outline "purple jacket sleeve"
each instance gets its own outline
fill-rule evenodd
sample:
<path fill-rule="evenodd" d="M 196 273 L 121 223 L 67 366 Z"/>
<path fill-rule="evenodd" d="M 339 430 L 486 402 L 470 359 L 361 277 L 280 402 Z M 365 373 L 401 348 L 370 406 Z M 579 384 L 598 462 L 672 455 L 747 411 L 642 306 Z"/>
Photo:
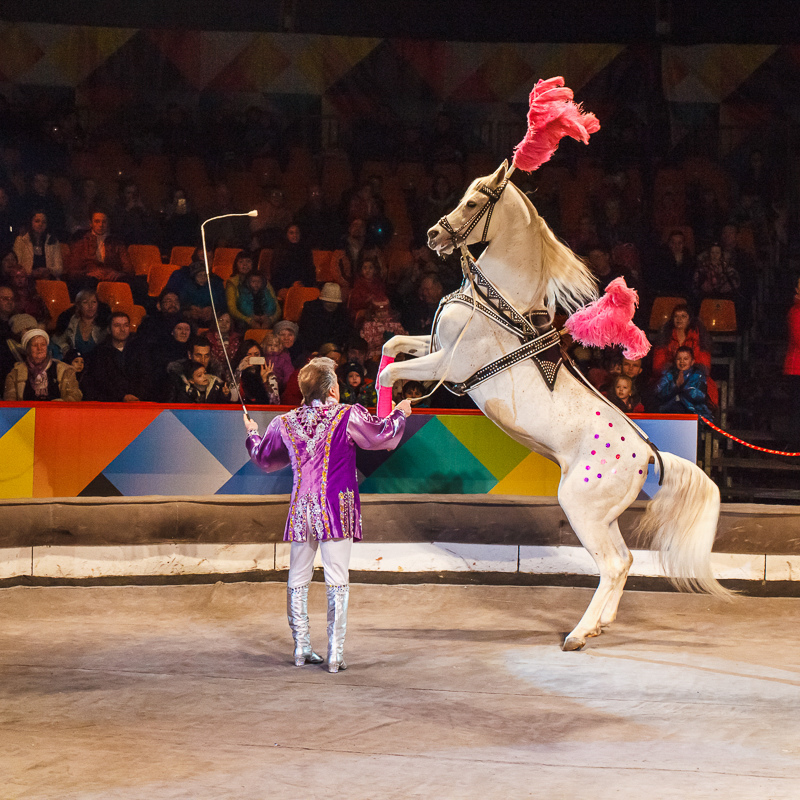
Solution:
<path fill-rule="evenodd" d="M 285 467 L 291 463 L 289 453 L 280 434 L 280 416 L 276 416 L 270 423 L 263 436 L 252 434 L 248 436 L 246 444 L 251 460 L 264 471 L 271 472 Z"/>
<path fill-rule="evenodd" d="M 347 430 L 348 435 L 358 447 L 368 450 L 387 450 L 394 449 L 399 443 L 404 432 L 406 419 L 402 411 L 397 409 L 385 418 L 380 418 L 369 413 L 363 406 L 355 404 L 350 412 Z"/>

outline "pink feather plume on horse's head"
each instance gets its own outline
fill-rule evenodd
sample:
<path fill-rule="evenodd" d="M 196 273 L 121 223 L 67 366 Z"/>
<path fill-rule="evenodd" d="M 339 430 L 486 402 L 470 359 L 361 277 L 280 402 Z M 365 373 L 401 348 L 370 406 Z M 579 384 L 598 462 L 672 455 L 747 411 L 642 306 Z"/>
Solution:
<path fill-rule="evenodd" d="M 560 140 L 567 135 L 586 144 L 589 140 L 589 136 L 600 129 L 600 124 L 594 114 L 582 110 L 581 106 L 573 102 L 573 91 L 564 85 L 564 80 L 561 76 L 538 81 L 531 92 L 528 119 L 528 128 L 525 138 L 516 146 L 513 158 L 513 165 L 521 170 L 530 172 L 537 169 L 551 158 L 558 147 Z"/>

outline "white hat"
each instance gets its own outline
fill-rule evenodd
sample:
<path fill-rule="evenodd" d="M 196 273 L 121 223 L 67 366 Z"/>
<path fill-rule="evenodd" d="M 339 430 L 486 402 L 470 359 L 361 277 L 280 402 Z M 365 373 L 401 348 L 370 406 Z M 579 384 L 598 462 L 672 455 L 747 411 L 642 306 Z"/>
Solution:
<path fill-rule="evenodd" d="M 319 299 L 324 302 L 342 303 L 342 293 L 340 285 L 334 282 L 325 282 L 319 295 Z"/>
<path fill-rule="evenodd" d="M 27 349 L 28 343 L 35 337 L 39 336 L 43 337 L 49 346 L 49 336 L 46 331 L 38 328 L 34 328 L 26 331 L 21 338 L 22 347 Z"/>

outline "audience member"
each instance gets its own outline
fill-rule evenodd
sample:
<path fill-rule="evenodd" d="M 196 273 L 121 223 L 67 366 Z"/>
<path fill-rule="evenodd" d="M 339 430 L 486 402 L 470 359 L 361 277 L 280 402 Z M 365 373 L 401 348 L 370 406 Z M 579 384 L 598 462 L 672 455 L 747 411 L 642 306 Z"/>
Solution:
<path fill-rule="evenodd" d="M 69 349 L 62 358 L 63 362 L 73 367 L 76 374 L 79 387 L 82 387 L 82 381 L 85 376 L 85 359 L 76 349 Z"/>
<path fill-rule="evenodd" d="M 185 190 L 179 188 L 173 191 L 169 203 L 164 207 L 162 226 L 162 246 L 166 252 L 170 252 L 174 246 L 188 246 L 193 244 L 197 241 L 200 228 L 200 219 L 187 197 Z"/>
<path fill-rule="evenodd" d="M 100 306 L 96 293 L 92 290 L 86 289 L 78 292 L 74 306 L 63 331 L 60 335 L 54 335 L 53 340 L 65 354 L 69 350 L 74 350 L 84 358 L 106 339 L 107 333 L 107 321 L 111 321 L 109 316 L 104 321 L 100 315 Z M 111 310 L 105 305 L 107 314 Z"/>
<path fill-rule="evenodd" d="M 686 245 L 684 232 L 676 229 L 669 234 L 666 246 L 662 247 L 657 255 L 652 273 L 647 275 L 647 283 L 655 295 L 687 297 L 691 290 L 695 267 L 694 260 Z"/>
<path fill-rule="evenodd" d="M 196 323 L 208 324 L 213 320 L 212 297 L 217 309 L 222 310 L 227 307 L 224 283 L 221 278 L 214 273 L 210 274 L 210 280 L 204 264 L 195 262 L 191 265 L 190 273 L 191 281 L 185 284 L 180 295 L 181 309 L 186 316 Z"/>
<path fill-rule="evenodd" d="M 402 324 L 410 335 L 425 335 L 431 332 L 433 320 L 444 293 L 441 281 L 434 275 L 427 275 L 421 280 L 416 294 L 402 311 Z"/>
<path fill-rule="evenodd" d="M 709 404 L 706 380 L 706 369 L 701 365 L 695 363 L 691 347 L 683 346 L 678 348 L 673 363 L 663 374 L 656 385 L 655 393 L 660 413 L 692 413 L 711 419 L 712 413 Z"/>
<path fill-rule="evenodd" d="M 288 226 L 282 239 L 277 245 L 273 254 L 271 268 L 271 283 L 277 293 L 297 283 L 310 288 L 316 286 L 316 271 L 310 246 L 304 240 L 300 227 L 296 223 Z"/>
<path fill-rule="evenodd" d="M 633 395 L 633 381 L 626 375 L 620 374 L 613 377 L 608 395 L 608 399 L 615 405 L 627 414 L 632 413 L 640 413 L 644 412 L 644 407 L 641 402 L 637 402 Z"/>
<path fill-rule="evenodd" d="M 240 284 L 238 293 L 237 310 L 244 319 L 248 328 L 255 329 L 270 329 L 281 316 L 281 310 L 272 287 L 260 272 L 252 272 L 244 278 L 244 285 Z"/>
<path fill-rule="evenodd" d="M 169 386 L 166 392 L 169 402 L 179 402 L 178 398 L 181 394 L 183 386 L 182 376 L 184 376 L 189 365 L 193 362 L 199 363 L 206 368 L 206 371 L 221 379 L 225 373 L 222 365 L 213 359 L 210 341 L 204 336 L 195 336 L 189 340 L 181 358 L 167 364 L 166 373 Z"/>
<path fill-rule="evenodd" d="M 248 251 L 243 250 L 236 255 L 234 259 L 231 276 L 227 281 L 225 285 L 227 309 L 232 319 L 241 330 L 245 330 L 249 325 L 248 317 L 239 310 L 239 295 L 245 279 L 253 270 L 254 266 L 253 255 Z"/>
<path fill-rule="evenodd" d="M 281 320 L 274 325 L 273 332 L 278 339 L 282 347 L 282 351 L 288 353 L 293 366 L 296 370 L 305 363 L 301 346 L 297 339 L 299 332 L 299 327 L 295 322 L 288 320 Z"/>
<path fill-rule="evenodd" d="M 787 319 L 788 337 L 788 344 L 783 363 L 783 373 L 788 391 L 793 430 L 792 437 L 793 442 L 800 439 L 800 278 L 798 278 L 794 286 L 793 304 L 789 310 Z"/>
<path fill-rule="evenodd" d="M 172 402 L 181 403 L 192 403 L 219 404 L 229 402 L 231 392 L 226 383 L 207 371 L 203 364 L 195 361 L 190 361 L 180 375 L 181 381 L 180 387 Z"/>
<path fill-rule="evenodd" d="M 35 212 L 29 221 L 28 231 L 24 234 L 17 237 L 14 244 L 14 249 L 19 263 L 27 275 L 35 279 L 43 279 L 47 280 L 60 279 L 63 269 L 61 246 L 58 240 L 48 232 L 48 221 L 45 212 Z"/>
<path fill-rule="evenodd" d="M 341 287 L 337 283 L 328 282 L 323 285 L 319 298 L 304 304 L 299 323 L 299 340 L 301 348 L 305 354 L 316 352 L 323 343 L 330 342 L 343 346 L 347 339 L 350 332 L 350 328 L 345 310 L 343 306 Z"/>
<path fill-rule="evenodd" d="M 283 191 L 279 188 L 274 187 L 266 191 L 265 195 L 256 207 L 259 216 L 250 219 L 250 227 L 253 249 L 268 248 L 274 248 L 281 241 L 281 232 L 286 230 L 291 222 L 291 213 L 286 205 Z"/>
<path fill-rule="evenodd" d="M 152 346 L 158 346 L 159 341 L 170 338 L 176 324 L 183 320 L 180 310 L 180 299 L 177 293 L 165 288 L 156 301 L 155 310 L 147 314 L 139 325 L 137 335 L 140 341 L 146 341 Z M 186 328 L 190 331 L 188 322 Z"/>
<path fill-rule="evenodd" d="M 350 286 L 355 278 L 356 265 L 360 262 L 366 243 L 367 226 L 363 219 L 358 218 L 350 221 L 347 232 L 340 250 L 335 251 L 332 257 L 332 264 L 338 271 L 344 285 Z"/>
<path fill-rule="evenodd" d="M 701 298 L 710 297 L 722 297 L 733 300 L 740 286 L 740 280 L 737 270 L 723 260 L 722 248 L 719 244 L 715 243 L 701 256 L 693 278 L 693 285 L 695 293 Z"/>
<path fill-rule="evenodd" d="M 228 312 L 219 313 L 218 320 L 219 330 L 212 328 L 206 335 L 209 342 L 210 342 L 212 359 L 221 365 L 226 364 L 226 351 L 231 361 L 241 342 L 241 336 L 233 329 L 231 316 Z"/>
<path fill-rule="evenodd" d="M 87 233 L 92 228 L 92 215 L 94 210 L 105 207 L 105 201 L 95 180 L 91 178 L 87 178 L 79 182 L 78 188 L 73 194 L 67 207 L 67 231 L 71 240 L 79 238 Z"/>
<path fill-rule="evenodd" d="M 49 317 L 42 298 L 37 294 L 34 279 L 28 276 L 20 265 L 6 271 L 9 283 L 15 294 L 17 311 L 24 314 L 28 314 L 43 322 Z"/>
<path fill-rule="evenodd" d="M 109 329 L 109 337 L 86 357 L 86 376 L 83 380 L 86 399 L 94 401 L 123 402 L 136 402 L 151 400 L 153 379 L 151 362 L 144 347 L 138 347 L 130 330 L 130 318 L 126 312 L 116 311 L 112 314 Z"/>
<path fill-rule="evenodd" d="M 267 362 L 258 344 L 250 340 L 244 340 L 241 345 L 235 359 L 238 363 L 235 374 L 237 379 L 240 396 L 245 403 L 265 405 L 276 405 L 280 403 L 280 393 L 277 379 Z"/>
<path fill-rule="evenodd" d="M 693 361 L 704 368 L 708 373 L 711 365 L 710 340 L 704 326 L 700 320 L 692 317 L 687 303 L 680 303 L 673 310 L 671 319 L 662 328 L 656 340 L 652 353 L 652 368 L 654 377 L 660 377 L 663 372 L 671 366 L 679 347 L 688 347 L 692 353 Z"/>
<path fill-rule="evenodd" d="M 262 341 L 261 345 L 263 353 L 277 380 L 280 392 L 283 392 L 294 369 L 289 353 L 283 349 L 281 342 L 273 333 L 268 333 Z"/>
<path fill-rule="evenodd" d="M 0 339 L 5 339 L 11 334 L 10 321 L 11 317 L 16 313 L 16 297 L 14 291 L 10 286 L 4 285 L 0 285 Z"/>
<path fill-rule="evenodd" d="M 354 323 L 363 316 L 363 312 L 372 304 L 389 303 L 385 286 L 379 274 L 379 265 L 373 257 L 366 256 L 362 262 L 348 299 L 348 311 L 351 319 Z"/>
<path fill-rule="evenodd" d="M 126 245 L 137 244 L 152 244 L 158 241 L 159 233 L 157 225 L 153 216 L 145 206 L 136 183 L 132 181 L 123 181 L 120 185 L 119 197 L 111 213 L 111 221 L 112 227 L 116 234 Z"/>
<path fill-rule="evenodd" d="M 98 281 L 131 281 L 135 276 L 135 269 L 129 257 L 124 243 L 110 234 L 109 219 L 103 211 L 95 211 L 92 215 L 92 228 L 86 235 L 71 245 L 69 258 L 65 269 L 67 280 L 74 292 L 84 288 L 95 288 Z"/>
<path fill-rule="evenodd" d="M 66 219 L 64 209 L 60 200 L 52 193 L 50 176 L 44 172 L 38 171 L 33 174 L 30 189 L 20 200 L 19 204 L 21 221 L 27 224 L 36 212 L 44 212 L 49 222 L 50 228 L 56 237 L 63 237 L 66 229 Z"/>
<path fill-rule="evenodd" d="M 43 329 L 34 328 L 26 331 L 22 336 L 21 344 L 25 354 L 24 360 L 16 363 L 5 378 L 4 401 L 50 401 L 54 400 L 73 401 L 80 401 L 83 397 L 74 369 L 69 365 L 52 358 L 49 352 L 49 336 Z"/>
<path fill-rule="evenodd" d="M 404 335 L 408 332 L 398 321 L 387 300 L 382 300 L 377 302 L 372 302 L 367 311 L 366 318 L 360 329 L 360 337 L 367 343 L 367 359 L 371 361 L 380 362 L 381 353 L 384 343 L 394 335 Z"/>

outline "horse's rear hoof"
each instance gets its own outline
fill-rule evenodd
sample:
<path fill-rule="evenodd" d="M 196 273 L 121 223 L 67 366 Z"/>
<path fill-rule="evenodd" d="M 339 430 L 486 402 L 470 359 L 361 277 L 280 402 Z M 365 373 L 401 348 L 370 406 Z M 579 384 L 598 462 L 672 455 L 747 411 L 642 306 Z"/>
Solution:
<path fill-rule="evenodd" d="M 585 640 L 582 640 L 575 637 L 568 637 L 564 642 L 562 646 L 562 651 L 576 651 L 582 649 L 585 644 Z"/>

